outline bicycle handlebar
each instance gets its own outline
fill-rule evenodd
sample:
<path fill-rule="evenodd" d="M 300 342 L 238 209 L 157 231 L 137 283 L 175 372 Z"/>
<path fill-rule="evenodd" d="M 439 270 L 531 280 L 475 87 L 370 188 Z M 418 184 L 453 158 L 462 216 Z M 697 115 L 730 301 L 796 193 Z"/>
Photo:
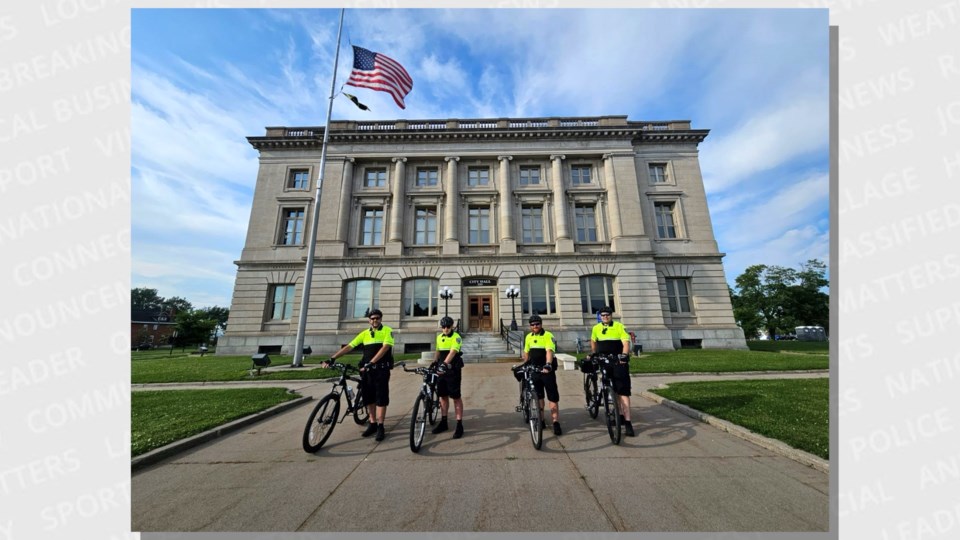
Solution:
<path fill-rule="evenodd" d="M 327 362 L 329 369 L 338 369 L 344 372 L 350 371 L 357 372 L 360 370 L 353 365 L 340 363 L 335 361 L 331 362 Z"/>

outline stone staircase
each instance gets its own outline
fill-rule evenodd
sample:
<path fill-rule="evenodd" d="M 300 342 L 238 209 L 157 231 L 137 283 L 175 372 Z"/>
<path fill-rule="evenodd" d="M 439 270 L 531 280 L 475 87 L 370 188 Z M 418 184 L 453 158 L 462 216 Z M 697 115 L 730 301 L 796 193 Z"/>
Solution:
<path fill-rule="evenodd" d="M 512 349 L 503 341 L 498 333 L 470 333 L 462 337 L 461 350 L 463 354 L 465 363 L 508 361 L 519 361 L 519 352 Z"/>

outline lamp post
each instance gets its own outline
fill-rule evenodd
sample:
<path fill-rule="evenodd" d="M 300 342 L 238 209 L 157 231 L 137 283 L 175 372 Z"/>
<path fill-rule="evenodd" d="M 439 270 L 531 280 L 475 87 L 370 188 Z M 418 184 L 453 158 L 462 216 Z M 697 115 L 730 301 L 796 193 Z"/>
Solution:
<path fill-rule="evenodd" d="M 518 328 L 515 316 L 515 300 L 520 294 L 520 289 L 511 286 L 506 289 L 506 296 L 511 299 L 511 304 L 512 318 L 510 328 L 510 330 L 517 330 Z"/>
<path fill-rule="evenodd" d="M 450 287 L 444 286 L 440 293 L 440 298 L 445 299 L 445 306 L 444 317 L 448 316 L 448 305 L 449 299 L 451 299 L 454 295 L 453 291 L 448 288 Z"/>

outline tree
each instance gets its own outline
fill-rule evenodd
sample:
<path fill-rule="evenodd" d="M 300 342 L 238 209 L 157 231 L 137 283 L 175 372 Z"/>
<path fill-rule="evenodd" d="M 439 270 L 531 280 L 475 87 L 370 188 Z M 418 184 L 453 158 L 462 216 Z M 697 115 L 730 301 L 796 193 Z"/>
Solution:
<path fill-rule="evenodd" d="M 826 276 L 827 267 L 823 262 L 813 259 L 801 264 L 799 270 L 777 266 L 755 265 L 748 267 L 735 281 L 738 290 L 731 293 L 734 315 L 747 337 L 755 337 L 761 328 L 766 330 L 770 336 L 792 332 L 797 325 L 819 325 L 828 330 L 829 318 L 829 296 L 822 290 L 830 286 Z"/>
<path fill-rule="evenodd" d="M 193 310 L 180 312 L 176 315 L 176 328 L 177 332 L 176 345 L 183 347 L 194 344 L 206 344 L 209 340 L 212 333 L 217 324 L 215 320 L 207 318 L 202 312 Z"/>
<path fill-rule="evenodd" d="M 170 297 L 172 298 L 163 299 L 163 306 L 169 308 L 173 308 L 176 313 L 187 312 L 193 310 L 192 304 L 187 300 L 183 298 L 179 297 Z"/>
<path fill-rule="evenodd" d="M 164 298 L 159 296 L 157 289 L 147 288 L 133 288 L 131 291 L 131 306 L 133 310 L 148 310 L 157 311 L 163 308 Z"/>
<path fill-rule="evenodd" d="M 224 307 L 216 306 L 212 307 L 204 308 L 200 308 L 196 310 L 205 315 L 205 318 L 211 319 L 217 322 L 216 329 L 225 330 L 229 316 L 229 309 Z"/>

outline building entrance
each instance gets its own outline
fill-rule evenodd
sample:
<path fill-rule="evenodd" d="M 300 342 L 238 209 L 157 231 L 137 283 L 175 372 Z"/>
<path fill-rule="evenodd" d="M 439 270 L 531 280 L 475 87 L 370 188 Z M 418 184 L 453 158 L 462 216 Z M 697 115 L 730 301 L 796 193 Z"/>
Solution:
<path fill-rule="evenodd" d="M 468 299 L 468 330 L 473 331 L 493 331 L 492 295 L 471 295 Z"/>

